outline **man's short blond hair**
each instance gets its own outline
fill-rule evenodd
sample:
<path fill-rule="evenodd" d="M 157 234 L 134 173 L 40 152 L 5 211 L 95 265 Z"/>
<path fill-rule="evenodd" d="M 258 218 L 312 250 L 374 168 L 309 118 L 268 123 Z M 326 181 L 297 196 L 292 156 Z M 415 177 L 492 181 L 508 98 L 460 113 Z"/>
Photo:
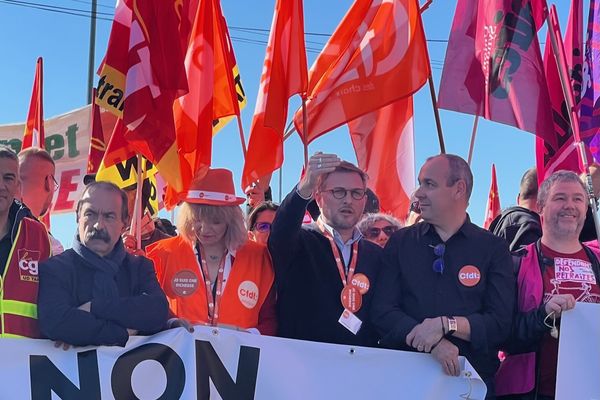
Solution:
<path fill-rule="evenodd" d="M 19 163 L 20 165 L 30 158 L 35 158 L 40 159 L 46 161 L 50 163 L 55 167 L 55 162 L 52 158 L 50 154 L 44 149 L 37 147 L 31 147 L 21 151 L 18 155 Z"/>

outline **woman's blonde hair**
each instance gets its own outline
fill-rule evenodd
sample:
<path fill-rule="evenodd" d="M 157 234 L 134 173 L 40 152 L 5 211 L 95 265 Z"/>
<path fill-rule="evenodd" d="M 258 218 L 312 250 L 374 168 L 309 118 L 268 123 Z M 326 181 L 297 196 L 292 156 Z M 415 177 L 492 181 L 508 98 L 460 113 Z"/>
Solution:
<path fill-rule="evenodd" d="M 226 247 L 229 251 L 234 251 L 240 248 L 247 240 L 247 233 L 241 208 L 238 206 L 217 206 L 201 204 L 187 203 L 183 203 L 179 211 L 177 221 L 177 228 L 181 236 L 189 242 L 193 244 L 196 240 L 194 229 L 195 224 L 202 219 L 211 221 L 216 220 L 223 221 L 227 227 L 224 238 Z"/>

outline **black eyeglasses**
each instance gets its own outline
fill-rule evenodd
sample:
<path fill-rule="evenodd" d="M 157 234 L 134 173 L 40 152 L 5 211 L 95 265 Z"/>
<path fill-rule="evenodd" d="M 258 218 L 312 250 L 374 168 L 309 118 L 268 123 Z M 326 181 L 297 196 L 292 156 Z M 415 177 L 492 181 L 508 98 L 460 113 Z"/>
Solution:
<path fill-rule="evenodd" d="M 270 232 L 271 228 L 271 223 L 267 222 L 257 222 L 254 226 L 254 230 L 264 233 L 266 232 Z"/>
<path fill-rule="evenodd" d="M 368 229 L 365 234 L 368 238 L 375 238 L 379 236 L 382 231 L 389 237 L 395 232 L 399 229 L 398 228 L 392 225 L 391 225 L 381 228 L 373 227 Z"/>
<path fill-rule="evenodd" d="M 47 176 L 50 176 L 52 180 L 51 184 L 50 185 L 53 190 L 53 191 L 57 191 L 59 187 L 59 185 L 54 176 L 55 175 L 50 174 Z"/>
<path fill-rule="evenodd" d="M 434 260 L 432 267 L 435 272 L 442 274 L 444 270 L 444 262 L 443 258 L 445 251 L 445 243 L 441 243 L 435 246 L 431 245 L 429 246 L 433 248 L 435 254 L 438 258 Z"/>
<path fill-rule="evenodd" d="M 337 188 L 328 190 L 324 190 L 321 192 L 331 192 L 335 199 L 344 199 L 349 191 L 351 196 L 354 200 L 360 200 L 364 198 L 366 194 L 366 189 L 353 189 Z"/>

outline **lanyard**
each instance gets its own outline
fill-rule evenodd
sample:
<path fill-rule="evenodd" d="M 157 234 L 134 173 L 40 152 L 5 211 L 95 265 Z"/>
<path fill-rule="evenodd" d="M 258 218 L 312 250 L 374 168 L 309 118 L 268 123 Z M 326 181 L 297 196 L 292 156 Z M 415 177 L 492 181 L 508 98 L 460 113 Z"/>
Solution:
<path fill-rule="evenodd" d="M 343 286 L 347 286 L 349 282 L 351 282 L 355 271 L 358 257 L 358 241 L 355 241 L 352 245 L 352 254 L 348 270 L 348 274 L 346 275 L 344 267 L 342 263 L 342 258 L 340 254 L 339 250 L 330 232 L 326 230 L 319 219 L 317 224 L 325 237 L 329 240 L 340 276 Z"/>
<path fill-rule="evenodd" d="M 211 326 L 216 326 L 218 319 L 218 312 L 220 300 L 222 295 L 222 291 L 224 272 L 224 267 L 228 250 L 225 250 L 220 262 L 218 269 L 218 273 L 216 283 L 216 298 L 213 294 L 207 263 L 203 255 L 204 251 L 201 245 L 199 244 L 200 251 L 199 252 L 199 257 L 205 282 L 208 307 L 208 317 Z"/>

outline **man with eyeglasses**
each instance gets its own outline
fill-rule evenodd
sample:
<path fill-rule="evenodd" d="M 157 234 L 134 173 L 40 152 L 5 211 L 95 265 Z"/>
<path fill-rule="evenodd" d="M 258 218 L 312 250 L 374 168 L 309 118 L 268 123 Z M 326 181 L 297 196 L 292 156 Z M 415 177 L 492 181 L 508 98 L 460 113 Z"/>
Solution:
<path fill-rule="evenodd" d="M 315 153 L 310 159 L 302 179 L 280 205 L 272 225 L 268 245 L 275 269 L 278 294 L 278 309 L 279 335 L 284 337 L 323 342 L 371 346 L 377 343 L 369 318 L 369 310 L 381 249 L 375 244 L 365 240 L 356 226 L 363 213 L 366 201 L 366 174 L 351 163 L 341 160 L 334 154 Z M 314 198 L 320 210 L 320 215 L 315 224 L 302 226 L 307 204 Z"/>
<path fill-rule="evenodd" d="M 30 209 L 33 216 L 39 219 L 48 213 L 51 209 L 54 192 L 58 190 L 59 186 L 55 178 L 55 162 L 47 151 L 43 149 L 35 147 L 31 147 L 24 150 L 19 153 L 19 172 L 21 180 L 21 201 Z M 49 233 L 52 246 L 52 254 L 56 255 L 62 253 L 64 249 L 60 242 Z"/>
<path fill-rule="evenodd" d="M 459 355 L 465 356 L 475 368 L 488 387 L 488 398 L 495 398 L 493 378 L 499 364 L 497 354 L 500 346 L 510 333 L 515 295 L 515 281 L 511 258 L 506 241 L 471 223 L 466 211 L 473 184 L 472 174 L 468 165 L 462 158 L 454 155 L 439 155 L 428 159 L 418 175 L 419 187 L 415 194 L 419 202 L 423 222 L 400 230 L 391 237 L 384 251 L 382 267 L 375 288 L 372 310 L 373 323 L 381 336 L 380 345 L 391 348 L 431 353 L 440 363 L 447 374 L 456 376 L 460 374 Z"/>

